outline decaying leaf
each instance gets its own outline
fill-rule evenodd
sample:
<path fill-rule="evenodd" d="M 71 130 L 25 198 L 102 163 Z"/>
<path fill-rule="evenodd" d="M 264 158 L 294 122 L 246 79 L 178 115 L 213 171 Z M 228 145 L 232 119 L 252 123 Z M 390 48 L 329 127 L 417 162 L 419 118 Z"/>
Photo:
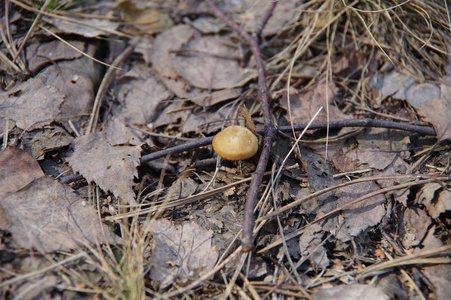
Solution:
<path fill-rule="evenodd" d="M 322 80 L 315 85 L 315 88 L 300 95 L 295 89 L 290 89 L 290 99 L 285 95 L 281 100 L 281 107 L 285 109 L 287 113 L 285 117 L 290 124 L 299 124 L 308 123 L 321 107 L 323 107 L 323 111 L 319 114 L 315 120 L 315 122 L 325 122 L 326 120 L 341 120 L 350 119 L 350 116 L 346 115 L 337 108 L 334 104 L 336 100 L 338 89 L 333 82 L 328 82 L 327 85 L 325 80 Z M 329 119 L 326 116 L 326 107 L 329 106 L 328 110 L 329 112 Z"/>
<path fill-rule="evenodd" d="M 322 246 L 323 241 L 323 237 L 324 233 L 321 226 L 317 224 L 312 225 L 307 227 L 301 236 L 299 240 L 299 246 L 302 257 L 308 258 L 314 267 L 317 268 L 324 269 L 329 266 L 330 262 L 327 256 L 326 249 Z"/>
<path fill-rule="evenodd" d="M 107 34 L 108 31 L 112 31 L 117 29 L 120 24 L 119 22 L 114 22 L 110 20 L 106 19 L 98 19 L 93 16 L 90 18 L 77 18 L 71 17 L 75 22 L 66 21 L 59 18 L 43 18 L 49 23 L 58 28 L 59 33 L 75 34 L 87 38 L 95 38 Z"/>
<path fill-rule="evenodd" d="M 259 28 L 261 20 L 271 3 L 267 1 L 243 0 L 241 1 L 224 1 L 225 5 L 224 10 L 234 15 L 233 16 L 235 21 L 241 24 L 244 29 L 249 32 L 257 32 Z M 298 8 L 302 1 L 281 1 L 278 5 L 263 32 L 264 36 L 274 35 L 280 32 L 283 27 L 288 25 L 293 22 L 296 16 L 297 6 Z"/>
<path fill-rule="evenodd" d="M 2 103 L 2 108 L 0 111 L 0 128 L 5 128 L 6 119 L 13 120 L 19 128 L 30 130 L 49 124 L 57 117 L 60 112 L 60 107 L 64 100 L 65 95 L 59 91 L 56 87 L 50 85 L 46 85 L 43 81 L 38 78 L 31 78 L 7 92 L 0 90 L 0 103 Z"/>
<path fill-rule="evenodd" d="M 2 197 L 9 193 L 15 192 L 23 188 L 38 178 L 45 176 L 41 169 L 38 162 L 34 159 L 25 151 L 15 148 L 8 148 L 6 149 L 0 150 L 0 165 L 2 166 L 0 169 L 0 197 Z"/>
<path fill-rule="evenodd" d="M 149 68 L 143 65 L 138 65 L 122 76 L 122 83 L 119 88 L 118 98 L 125 106 L 122 116 L 127 122 L 134 124 L 145 125 L 151 122 L 157 110 L 156 109 L 159 104 L 170 97 L 171 93 L 166 89 L 164 85 L 160 83 L 150 71 Z"/>
<path fill-rule="evenodd" d="M 421 115 L 425 116 L 427 121 L 429 121 L 433 125 L 437 135 L 438 140 L 441 141 L 446 140 L 451 138 L 451 122 L 450 118 L 451 106 L 451 88 L 447 86 L 447 91 L 445 95 L 440 98 L 434 98 L 428 102 L 419 106 L 418 110 Z"/>
<path fill-rule="evenodd" d="M 193 222 L 185 222 L 178 225 L 166 220 L 153 220 L 143 225 L 146 231 L 150 231 L 153 235 L 154 241 L 152 260 L 151 279 L 160 281 L 161 287 L 164 288 L 175 282 L 182 285 L 201 276 L 213 268 L 218 257 L 218 253 L 212 245 L 212 232 L 201 227 Z"/>
<path fill-rule="evenodd" d="M 32 73 L 35 73 L 41 69 L 45 66 L 62 60 L 68 60 L 82 57 L 82 54 L 69 46 L 58 40 L 54 40 L 47 43 L 37 42 L 27 46 L 26 51 L 26 58 L 28 62 L 28 67 Z M 66 41 L 73 46 L 81 51 L 86 52 L 86 43 L 81 41 L 70 41 Z"/>
<path fill-rule="evenodd" d="M 423 186 L 417 194 L 415 202 L 426 207 L 429 214 L 433 218 L 437 218 L 441 214 L 451 210 L 451 192 L 438 183 L 430 183 Z"/>
<path fill-rule="evenodd" d="M 173 52 L 178 50 L 185 44 L 195 35 L 196 31 L 188 25 L 178 25 L 160 34 L 156 37 L 150 58 L 152 62 L 153 67 L 159 74 L 161 76 L 174 79 L 178 77 L 179 75 L 172 65 L 172 58 L 175 54 Z"/>
<path fill-rule="evenodd" d="M 36 160 L 27 153 L 16 148 L 10 148 L 0 151 L 0 163 L 2 167 L 0 171 L 0 214 L 3 220 L 0 224 L 0 229 L 11 231 L 14 241 L 22 247 L 29 249 L 33 248 L 44 252 L 65 251 L 75 248 L 102 243 L 110 243 L 114 242 L 109 229 L 101 223 L 93 207 L 83 205 L 83 199 L 73 193 L 70 188 L 61 184 L 57 181 L 45 176 Z"/>
<path fill-rule="evenodd" d="M 1 199 L 0 204 L 6 212 L 10 223 L 9 231 L 12 233 L 14 241 L 18 243 L 21 247 L 29 249 L 34 248 L 44 252 L 61 251 L 67 251 L 71 249 L 102 243 L 113 243 L 114 241 L 108 228 L 100 222 L 96 213 L 91 206 L 84 206 L 82 199 L 74 194 L 71 189 L 48 177 L 40 177 L 24 188 Z"/>
<path fill-rule="evenodd" d="M 207 91 L 197 88 L 190 88 L 186 81 L 182 78 L 176 78 L 178 79 L 162 78 L 162 80 L 168 89 L 170 89 L 177 97 L 188 100 L 200 106 L 205 107 L 209 107 L 219 103 L 226 100 L 238 98 L 242 94 L 242 89 L 240 88 L 224 89 L 216 91 Z"/>
<path fill-rule="evenodd" d="M 417 207 L 407 207 L 402 214 L 400 214 L 401 223 L 400 226 L 400 237 L 403 245 L 407 250 L 414 246 L 418 246 L 421 242 L 425 236 L 431 223 L 431 218 L 427 215 L 425 211 Z"/>
<path fill-rule="evenodd" d="M 214 36 L 196 36 L 175 54 L 177 55 L 172 59 L 172 64 L 176 71 L 188 82 L 193 86 L 209 90 L 228 89 L 240 87 L 252 79 L 256 78 L 257 74 L 256 70 L 241 68 L 237 59 L 237 51 L 232 48 L 233 43 L 224 37 Z"/>
<path fill-rule="evenodd" d="M 387 295 L 377 288 L 370 285 L 356 284 L 351 284 L 349 285 L 342 285 L 331 288 L 320 289 L 320 290 L 312 294 L 311 297 L 312 300 L 332 299 L 339 300 L 358 300 L 362 299 L 373 300 L 388 300 L 390 299 Z"/>
<path fill-rule="evenodd" d="M 108 141 L 104 132 L 99 132 L 86 135 L 73 140 L 72 145 L 74 152 L 67 160 L 74 170 L 80 172 L 87 180 L 96 182 L 103 190 L 112 192 L 117 197 L 121 197 L 127 204 L 136 204 L 133 188 L 134 183 L 132 179 L 138 175 L 136 167 L 140 164 L 140 146 L 114 146 Z"/>
<path fill-rule="evenodd" d="M 56 126 L 48 126 L 41 128 L 37 129 L 29 133 L 29 136 L 25 135 L 23 141 L 25 149 L 29 150 L 34 158 L 40 160 L 44 158 L 45 153 L 58 149 L 65 146 L 69 145 L 73 138 L 63 128 Z"/>
<path fill-rule="evenodd" d="M 336 235 L 337 238 L 343 241 L 348 241 L 353 237 L 355 237 L 370 227 L 379 224 L 386 212 L 384 207 L 385 199 L 384 195 L 378 195 L 349 206 L 345 208 L 340 216 L 329 219 L 323 228 L 328 230 Z M 376 190 L 380 189 L 378 185 L 373 182 L 364 182 L 345 187 L 338 190 L 335 194 L 337 198 L 336 203 L 336 208 L 341 207 Z"/>

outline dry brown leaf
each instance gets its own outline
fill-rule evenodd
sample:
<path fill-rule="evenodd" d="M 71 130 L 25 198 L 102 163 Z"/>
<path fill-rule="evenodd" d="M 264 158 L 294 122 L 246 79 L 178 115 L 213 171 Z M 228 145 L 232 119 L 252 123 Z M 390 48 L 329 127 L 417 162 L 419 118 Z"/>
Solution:
<path fill-rule="evenodd" d="M 60 108 L 60 112 L 58 115 L 57 120 L 63 124 L 67 130 L 71 130 L 68 124 L 68 119 L 77 126 L 82 127 L 81 121 L 88 116 L 91 111 L 94 98 L 95 87 L 100 81 L 102 74 L 102 69 L 99 64 L 84 56 L 78 59 L 54 63 L 41 72 L 37 75 L 46 85 L 53 86 L 64 95 L 64 100 Z M 98 47 L 92 45 L 88 45 L 87 50 L 87 54 L 94 54 Z"/>
<path fill-rule="evenodd" d="M 401 220 L 400 228 L 400 232 L 399 234 L 402 241 L 403 246 L 408 249 L 414 246 L 418 246 L 421 242 L 426 234 L 430 225 L 432 221 L 425 211 L 417 207 L 407 207 L 403 213 L 398 215 Z"/>
<path fill-rule="evenodd" d="M 10 224 L 9 230 L 12 234 L 13 238 L 21 247 L 29 249 L 34 248 L 40 251 L 48 252 L 59 251 L 67 251 L 71 249 L 102 243 L 113 243 L 114 241 L 108 227 L 100 223 L 99 219 L 94 209 L 90 206 L 84 206 L 82 199 L 74 194 L 71 189 L 48 177 L 40 177 L 24 188 L 1 199 L 0 204 L 7 213 Z"/>
<path fill-rule="evenodd" d="M 179 100 L 181 101 L 172 101 L 166 106 L 160 112 L 156 117 L 155 121 L 151 124 L 153 129 L 162 126 L 170 124 L 178 124 L 181 120 L 185 120 L 191 112 L 191 109 L 185 109 L 185 101 Z"/>
<path fill-rule="evenodd" d="M 451 210 L 451 193 L 448 189 L 444 189 L 443 186 L 437 183 L 430 183 L 423 186 L 417 194 L 415 202 L 418 204 L 423 205 L 427 208 L 429 215 L 433 218 L 438 218 L 440 214 Z"/>
<path fill-rule="evenodd" d="M 324 232 L 321 225 L 317 224 L 314 224 L 307 227 L 303 232 L 299 239 L 299 245 L 301 256 L 308 258 L 312 265 L 316 268 L 324 269 L 328 267 L 330 263 L 329 258 L 328 260 L 326 249 L 321 245 L 323 241 Z"/>
<path fill-rule="evenodd" d="M 422 267 L 422 271 L 427 277 L 433 286 L 433 291 L 436 297 L 431 299 L 443 300 L 447 300 L 451 292 L 451 275 L 450 268 L 449 264 L 444 264 L 442 265 L 432 265 L 428 266 L 426 265 Z M 427 235 L 422 243 L 423 248 L 415 248 L 413 253 L 416 254 L 423 252 L 437 249 L 445 245 L 444 244 L 441 239 L 437 238 L 434 233 L 436 232 L 437 228 L 434 224 L 429 230 Z"/>
<path fill-rule="evenodd" d="M 224 1 L 225 5 L 222 9 L 229 12 L 234 20 L 239 23 L 248 32 L 258 32 L 263 16 L 266 12 L 271 4 L 271 1 L 242 0 L 240 1 Z M 277 6 L 263 31 L 264 36 L 274 35 L 280 32 L 282 28 L 295 21 L 295 18 L 297 14 L 297 8 L 301 5 L 301 1 L 280 1 Z"/>
<path fill-rule="evenodd" d="M 199 110 L 189 114 L 183 124 L 182 131 L 186 133 L 191 132 L 208 134 L 216 131 L 222 128 L 224 124 L 225 120 L 229 119 L 233 116 L 232 107 L 230 106 L 224 105 L 217 110 L 213 109 L 207 112 Z"/>
<path fill-rule="evenodd" d="M 53 86 L 47 85 L 41 80 L 37 78 L 32 78 L 6 92 L 0 90 L 0 102 L 2 106 L 0 110 L 0 128 L 5 128 L 6 119 L 10 119 L 14 121 L 19 128 L 30 130 L 49 124 L 57 117 L 60 112 L 60 107 L 64 100 L 65 95 Z"/>
<path fill-rule="evenodd" d="M 32 132 L 23 135 L 23 144 L 26 151 L 31 152 L 33 157 L 39 160 L 45 159 L 44 158 L 45 153 L 64 147 L 70 144 L 73 138 L 63 128 L 56 126 L 45 126 L 45 127 L 34 130 Z"/>
<path fill-rule="evenodd" d="M 82 57 L 82 54 L 69 46 L 58 40 L 57 40 L 46 43 L 36 42 L 26 47 L 26 58 L 28 63 L 28 67 L 31 73 L 35 73 L 40 70 L 45 66 L 57 62 L 61 60 L 68 60 Z M 67 42 L 73 46 L 81 51 L 86 52 L 86 43 L 81 41 L 74 41 L 68 40 Z"/>
<path fill-rule="evenodd" d="M 179 75 L 172 65 L 172 58 L 175 54 L 172 52 L 177 51 L 193 37 L 197 33 L 194 29 L 187 25 L 178 25 L 160 34 L 155 38 L 154 45 L 150 58 L 152 62 L 152 66 L 161 76 L 174 79 Z"/>
<path fill-rule="evenodd" d="M 128 72 L 122 76 L 118 94 L 118 100 L 123 103 L 125 107 L 121 116 L 123 118 L 129 123 L 141 125 L 146 125 L 151 122 L 157 111 L 157 107 L 163 101 L 168 99 L 173 95 L 166 89 L 164 85 L 160 83 L 145 65 L 136 65 Z M 121 113 L 117 112 L 114 114 L 118 115 Z"/>
<path fill-rule="evenodd" d="M 129 204 L 136 204 L 135 195 L 132 188 L 134 184 L 133 178 L 138 176 L 136 167 L 140 164 L 140 146 L 133 147 L 129 146 L 112 146 L 108 140 L 104 132 L 99 132 L 80 137 L 73 140 L 72 145 L 74 152 L 67 160 L 73 169 L 81 173 L 87 180 L 96 182 L 103 190 L 112 192 L 115 196 L 120 198 Z"/>
<path fill-rule="evenodd" d="M 363 299 L 368 300 L 388 300 L 390 299 L 387 295 L 377 288 L 370 285 L 356 284 L 351 284 L 347 285 L 341 285 L 331 288 L 321 289 L 311 295 L 311 299 L 314 300 L 332 299 L 337 300 L 359 300 Z"/>
<path fill-rule="evenodd" d="M 430 101 L 425 104 L 423 104 L 418 108 L 418 112 L 422 115 L 425 116 L 427 121 L 433 125 L 437 135 L 438 140 L 441 141 L 446 140 L 451 138 L 451 120 L 450 116 L 451 108 L 451 86 L 446 95 L 440 98 L 434 98 Z"/>
<path fill-rule="evenodd" d="M 299 124 L 308 123 L 317 112 L 322 105 L 323 109 L 314 121 L 317 122 L 327 122 L 326 113 L 327 99 L 329 102 L 329 120 L 335 121 L 336 120 L 343 120 L 350 119 L 351 117 L 341 112 L 334 104 L 336 100 L 338 89 L 334 83 L 330 82 L 326 86 L 326 81 L 323 79 L 315 85 L 315 88 L 300 95 L 295 89 L 290 89 L 290 103 L 288 103 L 288 99 L 285 95 L 280 101 L 281 107 L 287 111 L 287 113 L 285 117 L 290 124 Z"/>
<path fill-rule="evenodd" d="M 200 89 L 196 88 L 191 88 L 186 82 L 183 78 L 172 79 L 161 77 L 162 81 L 165 83 L 166 87 L 172 91 L 177 97 L 188 100 L 200 106 L 205 107 L 209 107 L 224 101 L 226 100 L 238 98 L 242 92 L 242 88 L 225 89 L 217 91 L 204 91 Z"/>
<path fill-rule="evenodd" d="M 87 38 L 92 38 L 99 37 L 106 34 L 108 30 L 109 31 L 115 30 L 119 27 L 120 23 L 116 22 L 106 19 L 96 19 L 94 15 L 90 18 L 79 18 L 71 17 L 71 19 L 79 23 L 79 24 L 59 19 L 60 18 L 52 18 L 44 17 L 43 19 L 47 22 L 58 28 L 58 33 L 75 34 Z M 85 24 L 90 25 L 90 27 L 81 25 L 81 24 Z"/>
<path fill-rule="evenodd" d="M 163 220 L 150 221 L 143 225 L 146 231 L 152 232 L 154 239 L 154 245 L 152 258 L 151 279 L 160 281 L 161 288 L 165 288 L 171 284 L 175 283 L 183 285 L 205 274 L 213 268 L 218 258 L 218 252 L 212 245 L 212 231 L 206 230 L 193 222 L 187 222 L 177 225 L 167 220 Z"/>
<path fill-rule="evenodd" d="M 45 176 L 39 165 L 39 163 L 26 152 L 16 148 L 8 148 L 6 149 L 0 150 L 0 198 L 9 193 L 15 192 L 23 188 L 38 178 Z"/>
<path fill-rule="evenodd" d="M 54 62 L 48 67 L 40 72 L 35 77 L 17 85 L 7 92 L 0 92 L 0 102 L 4 109 L 0 110 L 0 127 L 4 128 L 6 118 L 12 119 L 19 128 L 30 130 L 41 127 L 56 120 L 61 122 L 68 129 L 67 121 L 70 120 L 76 125 L 83 115 L 90 112 L 92 102 L 94 98 L 94 86 L 99 79 L 99 66 L 86 57 L 68 61 Z M 88 46 L 86 50 L 90 53 L 95 51 L 95 46 Z M 54 53 L 58 56 L 64 56 L 64 53 Z"/>
<path fill-rule="evenodd" d="M 112 146 L 119 145 L 130 145 L 134 146 L 142 144 L 141 137 L 138 132 L 132 130 L 124 124 L 125 122 L 120 120 L 119 118 L 113 115 L 108 121 L 106 125 L 105 134 L 106 132 L 106 138 Z"/>
<path fill-rule="evenodd" d="M 168 14 L 154 9 L 144 9 L 146 10 L 141 10 L 139 15 L 140 16 L 128 19 L 135 28 L 136 28 L 141 32 L 149 35 L 162 32 L 169 29 L 173 26 L 173 22 Z"/>
<path fill-rule="evenodd" d="M 370 227 L 379 224 L 386 212 L 384 206 L 386 201 L 384 195 L 378 195 L 373 197 L 352 205 L 345 208 L 340 216 L 329 219 L 323 228 L 335 234 L 337 238 L 345 242 L 357 236 Z M 347 204 L 376 190 L 380 189 L 378 185 L 373 182 L 361 182 L 363 183 L 354 184 L 340 189 L 334 194 L 337 198 L 335 204 L 335 208 L 339 208 Z"/>
<path fill-rule="evenodd" d="M 237 59 L 238 55 L 237 50 L 232 48 L 233 42 L 227 38 L 216 36 L 195 36 L 182 48 L 172 60 L 172 64 L 175 69 L 187 82 L 196 87 L 209 90 L 228 89 L 240 87 L 257 76 L 256 69 L 247 69 L 241 68 Z"/>
<path fill-rule="evenodd" d="M 227 25 L 221 20 L 217 18 L 213 17 L 206 16 L 204 17 L 199 17 L 192 21 L 187 18 L 184 19 L 185 22 L 189 24 L 194 28 L 195 28 L 199 31 L 204 34 L 207 34 L 218 33 L 222 31 L 227 30 Z"/>
<path fill-rule="evenodd" d="M 396 99 L 406 100 L 407 96 L 407 92 L 409 88 L 413 86 L 417 83 L 416 79 L 409 75 L 401 73 L 394 71 L 387 73 L 378 73 L 374 76 L 373 76 L 368 84 L 378 91 L 381 95 L 379 102 L 384 98 L 391 96 Z"/>

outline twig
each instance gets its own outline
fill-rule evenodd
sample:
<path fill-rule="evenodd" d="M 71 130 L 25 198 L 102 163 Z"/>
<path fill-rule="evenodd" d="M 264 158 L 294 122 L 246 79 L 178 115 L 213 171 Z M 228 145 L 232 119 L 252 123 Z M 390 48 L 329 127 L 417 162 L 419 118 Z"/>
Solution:
<path fill-rule="evenodd" d="M 97 121 L 100 109 L 101 100 L 105 94 L 110 83 L 114 77 L 117 69 L 133 51 L 136 41 L 132 41 L 131 45 L 126 48 L 113 62 L 109 67 L 102 80 L 97 92 L 93 106 L 93 110 L 92 110 L 89 123 L 85 133 L 86 135 L 95 131 L 95 126 L 97 125 Z"/>
<path fill-rule="evenodd" d="M 255 34 L 251 36 L 219 10 L 215 5 L 212 0 L 208 0 L 209 7 L 215 15 L 235 30 L 249 44 L 257 66 L 258 76 L 258 84 L 260 92 L 264 121 L 264 135 L 262 152 L 250 185 L 244 213 L 242 245 L 244 253 L 253 250 L 253 236 L 254 218 L 253 211 L 258 195 L 259 190 L 267 164 L 269 160 L 271 148 L 276 132 L 271 120 L 270 105 L 270 101 L 267 88 L 264 66 L 260 51 L 257 35 Z M 259 29 L 263 30 L 277 3 L 275 1 L 270 7 L 263 20 Z"/>
<path fill-rule="evenodd" d="M 257 33 L 257 36 L 261 36 L 264 29 L 264 28 L 271 17 L 275 8 L 278 3 L 278 0 L 273 0 L 273 1 L 271 4 L 271 5 L 265 13 L 262 20 Z"/>
<path fill-rule="evenodd" d="M 327 213 L 326 213 L 312 221 L 308 224 L 294 231 L 289 234 L 285 235 L 285 240 L 289 240 L 301 234 L 307 227 L 326 219 L 334 215 L 355 204 L 378 195 L 393 191 L 394 190 L 406 188 L 417 185 L 422 185 L 433 182 L 436 182 L 440 180 L 449 180 L 448 176 L 439 175 L 435 177 L 431 176 L 429 179 L 417 180 L 410 182 L 391 187 L 385 188 L 371 192 L 363 196 L 345 204 Z M 272 217 L 279 214 L 283 211 L 285 211 L 290 207 L 296 206 L 289 204 L 275 212 L 273 212 L 259 219 L 260 220 L 264 220 Z M 281 239 L 277 239 L 268 245 L 264 248 L 259 250 L 258 253 L 262 253 L 267 251 L 281 244 L 282 243 Z M 308 196 L 295 202 L 298 204 L 307 200 L 311 198 L 312 194 Z M 330 190 L 331 188 L 327 188 L 320 191 L 317 191 L 323 193 Z M 332 189 L 338 188 L 333 186 Z M 367 179 L 366 177 L 361 179 Z M 350 183 L 354 183 L 352 180 Z M 341 186 L 345 184 L 339 185 Z M 387 178 L 388 176 L 384 177 Z"/>
<path fill-rule="evenodd" d="M 422 135 L 435 136 L 436 134 L 434 128 L 432 127 L 416 125 L 391 121 L 371 119 L 358 119 L 356 120 L 333 121 L 329 123 L 329 128 L 333 129 L 347 127 L 377 127 L 403 130 L 417 133 Z M 141 163 L 167 156 L 169 154 L 173 154 L 198 148 L 212 143 L 213 137 L 205 137 L 192 142 L 183 144 L 159 151 L 142 156 Z M 280 132 L 287 133 L 291 133 L 293 128 L 297 131 L 301 131 L 306 128 L 307 124 L 298 124 L 300 125 L 288 126 L 283 126 L 276 129 Z M 314 130 L 327 128 L 327 122 L 318 122 L 310 124 L 309 129 Z M 259 129 L 256 131 L 259 135 L 264 133 L 264 129 Z"/>

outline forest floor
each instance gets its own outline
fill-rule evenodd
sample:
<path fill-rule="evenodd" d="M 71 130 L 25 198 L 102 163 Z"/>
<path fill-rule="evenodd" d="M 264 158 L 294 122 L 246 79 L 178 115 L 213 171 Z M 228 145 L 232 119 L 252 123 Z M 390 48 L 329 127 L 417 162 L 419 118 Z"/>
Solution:
<path fill-rule="evenodd" d="M 446 0 L 382 1 L 317 0 L 161 1 L 128 0 L 116 1 L 33 1 L 5 0 L 1 4 L 0 85 L 0 122 L 2 147 L 0 154 L 0 299 L 138 299 L 155 298 L 194 299 L 447 299 L 451 293 L 451 213 L 450 168 L 451 110 L 450 12 Z M 231 124 L 249 128 L 258 139 L 259 148 L 255 156 L 237 161 L 221 159 L 211 147 L 212 137 Z"/>

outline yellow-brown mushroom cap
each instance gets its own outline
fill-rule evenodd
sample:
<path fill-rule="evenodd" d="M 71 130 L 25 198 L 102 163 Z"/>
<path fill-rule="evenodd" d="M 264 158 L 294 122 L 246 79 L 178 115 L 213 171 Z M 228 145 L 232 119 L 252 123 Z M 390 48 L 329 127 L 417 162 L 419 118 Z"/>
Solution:
<path fill-rule="evenodd" d="M 258 150 L 258 140 L 256 136 L 251 131 L 244 127 L 240 126 L 231 126 L 226 128 L 217 134 L 212 141 L 212 145 L 215 152 L 220 156 L 225 159 L 234 161 L 243 160 L 250 158 L 256 154 Z"/>

